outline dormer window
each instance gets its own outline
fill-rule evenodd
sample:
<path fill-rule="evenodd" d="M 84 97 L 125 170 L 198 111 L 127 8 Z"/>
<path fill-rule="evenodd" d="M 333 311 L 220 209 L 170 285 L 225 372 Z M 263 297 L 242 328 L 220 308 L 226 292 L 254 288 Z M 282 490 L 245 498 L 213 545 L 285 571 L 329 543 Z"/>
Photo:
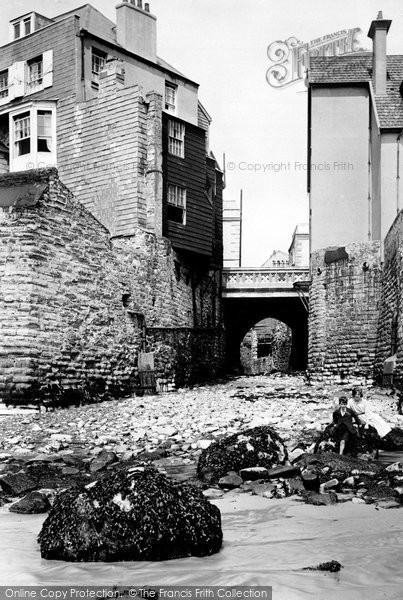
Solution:
<path fill-rule="evenodd" d="M 31 33 L 31 17 L 24 19 L 24 23 L 25 35 L 27 35 Z"/>
<path fill-rule="evenodd" d="M 165 110 L 173 114 L 177 113 L 176 112 L 176 106 L 177 86 L 173 84 L 166 82 L 165 87 Z"/>
<path fill-rule="evenodd" d="M 28 35 L 34 31 L 34 22 L 33 20 L 34 16 L 34 12 L 28 16 L 22 17 L 16 20 L 11 22 L 11 32 L 15 41 L 20 38 Z"/>

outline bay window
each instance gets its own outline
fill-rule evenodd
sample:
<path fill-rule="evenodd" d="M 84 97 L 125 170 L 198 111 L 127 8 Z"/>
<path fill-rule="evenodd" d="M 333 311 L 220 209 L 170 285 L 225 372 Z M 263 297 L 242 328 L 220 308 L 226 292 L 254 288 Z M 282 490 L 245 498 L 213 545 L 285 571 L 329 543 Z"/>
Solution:
<path fill-rule="evenodd" d="M 32 104 L 23 108 L 13 110 L 9 115 L 10 149 L 10 171 L 24 170 L 34 168 L 42 168 L 50 166 L 56 166 L 56 111 L 55 104 L 50 102 L 43 102 L 36 104 Z"/>

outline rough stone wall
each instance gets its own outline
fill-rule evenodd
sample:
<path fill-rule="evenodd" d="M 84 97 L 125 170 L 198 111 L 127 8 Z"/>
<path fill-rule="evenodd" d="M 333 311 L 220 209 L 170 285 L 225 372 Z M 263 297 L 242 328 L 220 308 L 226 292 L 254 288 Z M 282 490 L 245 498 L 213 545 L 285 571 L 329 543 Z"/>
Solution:
<path fill-rule="evenodd" d="M 312 281 L 309 298 L 310 311 L 309 324 L 308 371 L 312 377 L 345 380 L 360 377 L 372 379 L 374 375 L 374 367 L 381 286 L 380 242 L 369 242 L 367 243 L 353 243 L 345 247 L 345 252 L 338 252 L 337 248 L 332 248 L 315 251 L 312 256 Z M 325 255 L 329 256 L 325 263 Z"/>
<path fill-rule="evenodd" d="M 150 334 L 147 351 L 157 350 L 157 376 L 172 383 L 184 385 L 219 371 L 223 360 L 223 338 L 221 325 L 219 277 L 200 270 L 196 279 L 190 276 L 193 266 L 174 252 L 169 241 L 138 228 L 132 237 L 111 239 L 108 230 L 98 222 L 59 180 L 55 169 L 10 174 L 0 177 L 0 189 L 22 185 L 44 183 L 47 187 L 36 205 L 24 208 L 8 207 L 0 208 L 0 327 L 1 337 L 0 364 L 0 394 L 2 398 L 25 400 L 36 393 L 39 384 L 54 382 L 66 389 L 104 385 L 111 392 L 119 394 L 137 385 L 137 358 L 144 341 L 142 337 L 143 325 L 159 329 Z M 196 314 L 204 330 L 192 333 Z M 158 359 L 163 353 L 174 358 L 168 361 Z M 210 315 L 214 328 L 210 328 L 205 315 Z M 173 329 L 185 330 L 174 335 L 168 332 Z"/>
<path fill-rule="evenodd" d="M 147 349 L 154 353 L 155 372 L 158 389 L 162 391 L 168 391 L 173 388 L 211 380 L 222 372 L 222 367 L 224 360 L 224 330 L 217 328 L 212 329 L 186 328 L 147 328 Z"/>
<path fill-rule="evenodd" d="M 280 371 L 287 372 L 290 367 L 290 359 L 292 344 L 292 330 L 284 323 L 279 322 L 276 326 L 273 332 L 273 350 L 272 352 L 273 366 Z"/>
<path fill-rule="evenodd" d="M 136 362 L 140 341 L 140 332 L 123 305 L 122 296 L 125 286 L 119 262 L 113 254 L 107 230 L 79 203 L 59 180 L 55 169 L 10 174 L 0 178 L 0 187 L 6 187 L 43 182 L 48 186 L 35 206 L 24 208 L 0 208 L 0 324 L 1 338 L 0 369 L 0 393 L 3 398 L 27 399 L 39 383 L 56 382 L 66 389 L 101 381 L 111 390 L 119 392 L 131 387 L 136 373 Z"/>
<path fill-rule="evenodd" d="M 257 334 L 256 330 L 253 328 L 249 330 L 243 339 L 240 348 L 240 359 L 241 365 L 245 374 L 253 374 L 253 364 L 257 359 L 258 353 L 257 349 L 258 347 L 258 341 Z"/>
<path fill-rule="evenodd" d="M 396 353 L 396 365 L 393 380 L 394 384 L 401 389 L 403 388 L 403 308 L 402 304 L 403 296 L 403 212 L 399 212 L 385 239 L 382 294 L 380 304 L 378 335 L 378 341 L 376 353 L 375 376 L 378 382 L 382 383 L 383 365 L 384 361 L 392 355 Z"/>

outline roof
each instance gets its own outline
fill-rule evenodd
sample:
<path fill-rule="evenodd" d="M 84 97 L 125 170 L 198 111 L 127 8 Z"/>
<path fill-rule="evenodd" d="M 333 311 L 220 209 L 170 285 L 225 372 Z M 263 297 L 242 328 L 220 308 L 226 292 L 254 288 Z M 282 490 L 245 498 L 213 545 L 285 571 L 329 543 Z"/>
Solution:
<path fill-rule="evenodd" d="M 99 11 L 89 4 L 85 4 L 70 11 L 52 17 L 54 21 L 59 21 L 71 15 L 77 15 L 80 19 L 80 26 L 95 35 L 113 44 L 117 45 L 115 27 L 115 23 L 106 17 Z"/>
<path fill-rule="evenodd" d="M 32 207 L 36 205 L 47 187 L 47 182 L 43 183 L 30 183 L 18 186 L 2 187 L 0 190 L 0 207 L 9 207 L 13 206 L 17 208 Z"/>
<path fill-rule="evenodd" d="M 372 67 L 373 57 L 372 53 L 353 53 L 348 55 L 333 57 L 312 57 L 310 61 L 309 74 L 309 83 L 315 85 L 331 85 L 369 83 L 372 79 Z M 399 89 L 403 79 L 403 55 L 389 55 L 387 59 L 387 96 L 374 96 L 380 125 L 381 128 L 403 128 L 403 100 Z"/>
<path fill-rule="evenodd" d="M 288 263 L 289 259 L 289 255 L 286 253 L 280 250 L 274 250 L 268 259 L 263 263 L 262 268 L 268 268 L 273 266 L 273 262 L 277 262 L 279 261 Z"/>
<path fill-rule="evenodd" d="M 107 42 L 116 46 L 120 46 L 117 41 L 116 32 L 116 24 L 105 16 L 91 5 L 89 3 L 62 14 L 53 17 L 53 21 L 58 21 L 67 17 L 70 15 L 77 15 L 80 19 L 80 26 L 91 34 L 106 41 Z M 157 65 L 163 69 L 177 75 L 186 80 L 191 81 L 183 74 L 168 63 L 159 57 L 157 57 Z"/>
<path fill-rule="evenodd" d="M 52 22 L 53 19 L 50 18 L 45 16 L 40 13 L 39 13 L 36 11 L 32 10 L 20 16 L 12 19 L 9 22 L 12 24 L 16 23 L 15 22 L 20 20 L 29 15 L 35 14 L 36 15 L 50 22 Z"/>

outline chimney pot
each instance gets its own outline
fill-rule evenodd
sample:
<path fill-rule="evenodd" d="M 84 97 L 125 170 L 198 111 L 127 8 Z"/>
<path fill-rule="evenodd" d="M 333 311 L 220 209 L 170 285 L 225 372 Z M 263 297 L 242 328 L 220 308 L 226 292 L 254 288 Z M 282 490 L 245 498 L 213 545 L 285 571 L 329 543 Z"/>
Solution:
<path fill-rule="evenodd" d="M 383 19 L 383 13 L 382 11 L 378 11 L 377 19 L 379 19 L 377 20 Z"/>
<path fill-rule="evenodd" d="M 150 7 L 149 3 L 145 3 L 145 10 L 146 12 L 150 12 Z"/>

